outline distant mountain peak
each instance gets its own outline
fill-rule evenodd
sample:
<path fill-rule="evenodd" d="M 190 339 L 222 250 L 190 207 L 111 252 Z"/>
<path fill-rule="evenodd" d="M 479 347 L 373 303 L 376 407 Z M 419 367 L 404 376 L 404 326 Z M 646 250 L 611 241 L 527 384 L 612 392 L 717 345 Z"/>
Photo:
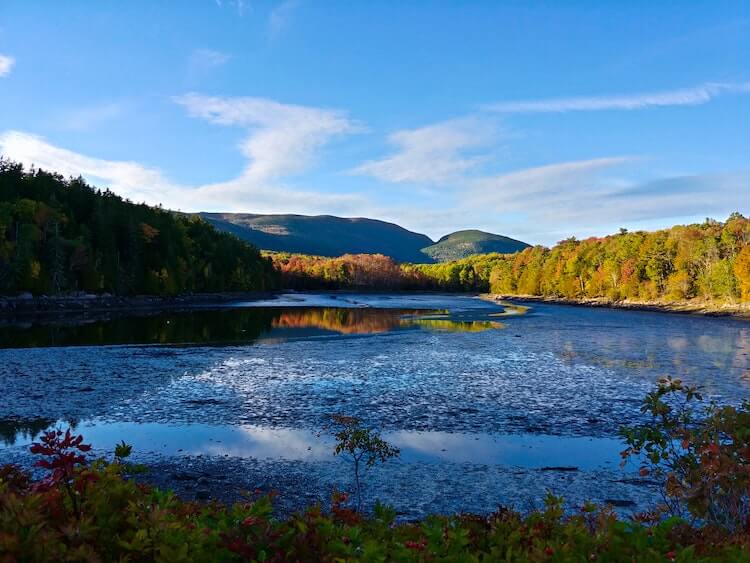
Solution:
<path fill-rule="evenodd" d="M 410 231 L 394 223 L 362 217 L 348 218 L 326 215 L 271 214 L 267 215 L 246 213 L 200 213 L 202 217 L 220 230 L 229 232 L 264 250 L 330 256 L 339 256 L 345 254 L 383 254 L 401 262 L 420 263 L 451 260 L 482 252 L 515 252 L 529 245 L 507 237 L 470 229 L 455 232 L 445 236 L 435 243 L 426 235 Z"/>
<path fill-rule="evenodd" d="M 494 252 L 501 253 L 514 253 L 531 246 L 524 242 L 504 236 L 473 229 L 467 229 L 454 232 L 440 238 L 435 244 L 421 250 L 435 261 L 442 262 L 460 259 L 475 254 L 482 254 Z"/>

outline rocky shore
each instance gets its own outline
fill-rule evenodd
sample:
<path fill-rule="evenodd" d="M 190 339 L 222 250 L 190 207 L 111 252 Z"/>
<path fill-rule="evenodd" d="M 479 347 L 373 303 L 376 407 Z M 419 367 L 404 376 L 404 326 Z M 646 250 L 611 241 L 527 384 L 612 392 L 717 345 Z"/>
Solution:
<path fill-rule="evenodd" d="M 503 301 L 520 302 L 540 302 L 576 306 L 621 309 L 641 311 L 687 314 L 720 317 L 733 317 L 745 319 L 750 319 L 750 303 L 740 304 L 718 304 L 700 301 L 686 301 L 664 302 L 623 300 L 615 301 L 605 298 L 588 298 L 576 299 L 548 296 L 520 295 L 490 294 L 482 294 L 482 298 L 495 302 Z"/>

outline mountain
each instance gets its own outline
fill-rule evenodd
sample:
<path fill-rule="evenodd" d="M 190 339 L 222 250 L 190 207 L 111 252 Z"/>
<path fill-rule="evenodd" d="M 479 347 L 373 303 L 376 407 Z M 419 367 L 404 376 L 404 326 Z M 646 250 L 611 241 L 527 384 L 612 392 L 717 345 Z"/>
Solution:
<path fill-rule="evenodd" d="M 317 216 L 291 215 L 267 215 L 232 213 L 200 213 L 202 217 L 218 229 L 231 233 L 263 250 L 332 256 L 363 253 L 387 255 L 400 262 L 423 262 L 430 259 L 422 253 L 421 249 L 434 243 L 427 235 L 412 232 L 392 223 L 364 218 L 343 218 L 325 215 Z"/>
<path fill-rule="evenodd" d="M 346 254 L 383 254 L 399 262 L 426 263 L 447 261 L 478 253 L 493 252 L 517 252 L 530 245 L 510 238 L 474 230 L 456 232 L 441 238 L 436 244 L 426 235 L 413 232 L 392 223 L 366 218 L 344 218 L 326 215 L 312 216 L 287 214 L 283 215 L 271 215 L 232 213 L 200 213 L 201 217 L 222 231 L 231 233 L 263 250 L 307 254 L 334 257 Z"/>
<path fill-rule="evenodd" d="M 513 253 L 518 252 L 530 246 L 526 243 L 507 237 L 477 230 L 463 230 L 452 233 L 441 238 L 437 243 L 422 249 L 424 253 L 437 262 L 445 262 L 460 259 L 474 254 L 499 253 Z"/>

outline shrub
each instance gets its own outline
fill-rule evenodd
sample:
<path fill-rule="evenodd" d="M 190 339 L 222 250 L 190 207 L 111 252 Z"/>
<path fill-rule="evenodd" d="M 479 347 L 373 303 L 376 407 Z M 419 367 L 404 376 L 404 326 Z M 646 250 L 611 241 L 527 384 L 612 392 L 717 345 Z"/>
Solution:
<path fill-rule="evenodd" d="M 355 480 L 355 490 L 357 501 L 357 510 L 362 511 L 362 494 L 361 473 L 362 469 L 368 469 L 373 467 L 378 463 L 383 463 L 391 458 L 399 456 L 400 451 L 385 441 L 375 430 L 363 427 L 360 420 L 355 417 L 340 415 L 333 415 L 332 420 L 339 428 L 335 434 L 336 444 L 333 455 L 343 455 L 352 462 Z"/>
<path fill-rule="evenodd" d="M 710 404 L 701 408 L 702 396 L 696 387 L 686 385 L 679 379 L 666 378 L 661 380 L 657 389 L 646 396 L 641 410 L 651 417 L 644 425 L 622 429 L 628 447 L 622 453 L 624 461 L 635 456 L 641 464 L 640 473 L 645 476 L 650 475 L 662 481 L 664 500 L 663 509 L 672 515 L 685 516 L 689 514 L 695 519 L 733 531 L 747 531 L 750 526 L 750 403 L 745 402 L 739 407 Z"/>

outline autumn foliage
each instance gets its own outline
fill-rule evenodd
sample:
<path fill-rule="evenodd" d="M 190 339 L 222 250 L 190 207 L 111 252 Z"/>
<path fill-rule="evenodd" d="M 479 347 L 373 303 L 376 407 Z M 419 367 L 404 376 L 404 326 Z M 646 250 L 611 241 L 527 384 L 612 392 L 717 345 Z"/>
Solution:
<path fill-rule="evenodd" d="M 750 300 L 750 220 L 736 212 L 724 222 L 713 221 L 650 232 L 622 232 L 606 237 L 594 237 L 583 240 L 568 238 L 551 247 L 535 246 L 514 254 L 484 254 L 439 264 L 397 264 L 382 255 L 349 255 L 335 258 L 282 254 L 273 255 L 274 266 L 281 272 L 285 287 L 310 289 L 335 288 L 405 289 L 491 292 L 505 295 L 558 297 L 572 299 L 603 299 L 612 301 L 669 302 L 697 301 L 720 304 L 731 304 Z"/>

